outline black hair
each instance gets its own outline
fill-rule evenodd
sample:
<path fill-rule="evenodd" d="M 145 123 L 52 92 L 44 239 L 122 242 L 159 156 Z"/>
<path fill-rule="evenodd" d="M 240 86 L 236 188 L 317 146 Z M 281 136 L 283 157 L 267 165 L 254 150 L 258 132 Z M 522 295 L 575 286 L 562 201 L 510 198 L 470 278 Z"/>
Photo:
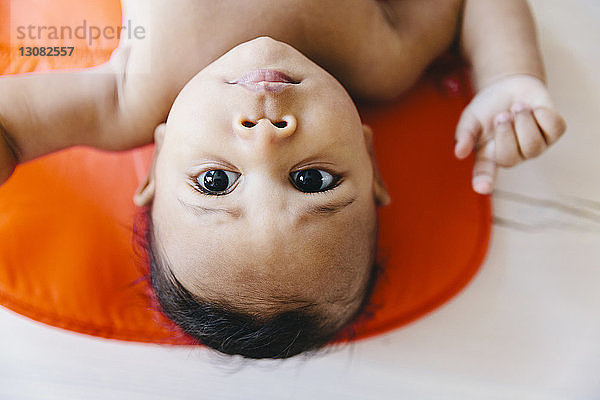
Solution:
<path fill-rule="evenodd" d="M 157 250 L 155 242 L 151 213 L 151 206 L 143 208 L 137 218 L 135 233 L 145 257 L 147 278 L 152 290 L 151 296 L 160 311 L 186 333 L 199 343 L 229 355 L 240 355 L 246 358 L 259 359 L 265 358 L 278 359 L 288 358 L 304 352 L 315 352 L 333 340 L 350 339 L 355 335 L 352 324 L 360 319 L 370 318 L 373 305 L 369 302 L 376 283 L 383 270 L 375 261 L 363 291 L 360 306 L 341 327 L 337 321 L 333 321 L 317 309 L 316 304 L 298 302 L 299 306 L 287 311 L 280 312 L 266 319 L 249 313 L 241 312 L 223 301 L 212 301 L 203 299 L 187 290 L 174 275 Z M 376 236 L 375 242 L 374 255 L 376 252 Z"/>

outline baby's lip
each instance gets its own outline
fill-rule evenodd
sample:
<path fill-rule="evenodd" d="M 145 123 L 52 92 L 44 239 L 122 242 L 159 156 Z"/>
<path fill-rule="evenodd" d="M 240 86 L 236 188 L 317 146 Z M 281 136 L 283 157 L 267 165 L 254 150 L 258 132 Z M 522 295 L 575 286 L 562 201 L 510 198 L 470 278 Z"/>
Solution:
<path fill-rule="evenodd" d="M 291 85 L 297 84 L 299 83 L 282 72 L 276 70 L 266 69 L 258 69 L 247 73 L 236 80 L 227 83 L 240 85 L 250 90 L 258 92 L 260 91 L 279 92 Z"/>

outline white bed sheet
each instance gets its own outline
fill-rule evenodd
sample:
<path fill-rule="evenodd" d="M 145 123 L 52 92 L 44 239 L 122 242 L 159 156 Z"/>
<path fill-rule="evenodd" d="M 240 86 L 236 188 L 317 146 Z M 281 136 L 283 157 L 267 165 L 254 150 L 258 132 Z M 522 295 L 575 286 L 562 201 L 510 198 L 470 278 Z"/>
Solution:
<path fill-rule="evenodd" d="M 73 334 L 33 322 L 0 308 L 0 399 L 145 399 L 448 399 L 600 399 L 600 78 L 600 0 L 533 0 L 532 5 L 538 21 L 543 52 L 546 60 L 550 88 L 569 125 L 567 135 L 542 158 L 501 173 L 493 211 L 499 220 L 493 229 L 490 251 L 481 271 L 466 289 L 446 305 L 403 329 L 310 359 L 294 359 L 283 362 L 244 363 L 227 361 L 203 349 L 175 348 L 110 341 Z"/>

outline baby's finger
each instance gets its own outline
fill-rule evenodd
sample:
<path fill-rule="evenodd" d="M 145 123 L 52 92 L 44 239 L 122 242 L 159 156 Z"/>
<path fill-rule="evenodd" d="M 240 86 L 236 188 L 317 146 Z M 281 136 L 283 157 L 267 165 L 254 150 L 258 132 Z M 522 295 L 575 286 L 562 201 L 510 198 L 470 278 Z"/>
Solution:
<path fill-rule="evenodd" d="M 502 112 L 496 116 L 494 121 L 495 131 L 495 154 L 494 158 L 497 165 L 504 167 L 511 167 L 522 161 L 522 159 L 514 130 L 512 114 L 508 112 Z"/>
<path fill-rule="evenodd" d="M 477 193 L 484 194 L 490 194 L 493 190 L 494 185 L 496 178 L 496 172 L 497 168 L 493 157 L 495 156 L 495 144 L 493 140 L 487 142 L 484 146 L 478 149 L 475 155 L 475 161 L 473 169 L 473 175 L 472 184 L 473 188 Z"/>
<path fill-rule="evenodd" d="M 472 113 L 467 110 L 465 110 L 461 116 L 456 129 L 455 138 L 455 142 L 456 142 L 454 151 L 457 158 L 462 159 L 466 158 L 470 154 L 474 147 L 477 139 L 482 131 L 482 127 L 479 121 Z"/>
<path fill-rule="evenodd" d="M 533 114 L 546 139 L 548 145 L 552 144 L 558 140 L 566 130 L 566 124 L 563 118 L 555 110 L 544 107 L 534 109 Z"/>
<path fill-rule="evenodd" d="M 511 109 L 514 115 L 514 126 L 522 156 L 527 159 L 536 157 L 545 151 L 547 147 L 546 140 L 535 120 L 531 109 L 520 103 L 516 103 Z"/>

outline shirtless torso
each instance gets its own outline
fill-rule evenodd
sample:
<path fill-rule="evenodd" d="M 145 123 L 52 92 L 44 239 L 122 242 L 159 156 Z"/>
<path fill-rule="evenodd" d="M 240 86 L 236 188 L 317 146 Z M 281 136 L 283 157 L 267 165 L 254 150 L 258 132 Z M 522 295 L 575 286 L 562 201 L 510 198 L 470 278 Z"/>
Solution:
<path fill-rule="evenodd" d="M 143 26 L 150 35 L 145 40 L 123 41 L 111 62 L 125 75 L 119 74 L 123 94 L 121 108 L 128 117 L 141 113 L 133 121 L 147 120 L 147 124 L 135 130 L 151 133 L 153 128 L 165 119 L 172 103 L 181 89 L 197 72 L 236 45 L 260 36 L 268 36 L 291 45 L 336 77 L 355 98 L 383 100 L 397 96 L 413 84 L 429 63 L 449 46 L 456 34 L 460 2 L 455 0 L 432 0 L 384 2 L 372 0 L 355 0 L 340 2 L 336 0 L 218 1 L 179 0 L 175 2 L 130 0 L 124 3 L 125 20 L 136 26 Z M 148 110 L 153 117 L 148 121 Z M 141 142 L 148 141 L 143 136 Z"/>

